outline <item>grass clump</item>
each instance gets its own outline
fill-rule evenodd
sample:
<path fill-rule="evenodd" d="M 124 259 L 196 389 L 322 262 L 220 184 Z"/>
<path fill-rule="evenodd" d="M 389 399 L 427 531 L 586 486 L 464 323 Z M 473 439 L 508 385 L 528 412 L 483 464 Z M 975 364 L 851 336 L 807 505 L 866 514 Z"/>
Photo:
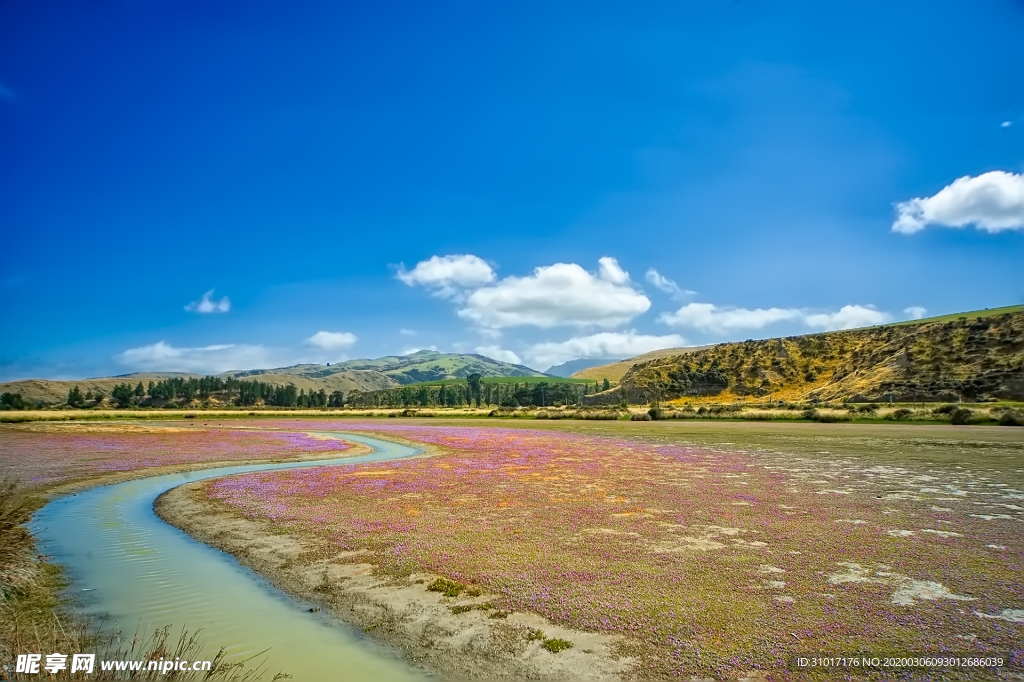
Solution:
<path fill-rule="evenodd" d="M 439 577 L 432 582 L 427 588 L 428 591 L 439 592 L 448 597 L 456 597 L 467 589 L 467 585 L 460 582 Z"/>
<path fill-rule="evenodd" d="M 542 647 L 552 653 L 557 653 L 561 651 L 569 649 L 574 646 L 572 642 L 559 638 L 548 638 L 542 630 L 538 629 L 530 629 L 526 637 L 527 641 L 540 641 Z"/>
<path fill-rule="evenodd" d="M 450 608 L 452 614 L 460 614 L 475 610 L 486 611 L 492 610 L 495 607 L 489 602 L 486 603 L 457 605 Z"/>
<path fill-rule="evenodd" d="M 972 411 L 966 408 L 957 408 L 950 413 L 950 420 L 953 425 L 966 425 L 971 423 L 973 415 Z"/>
<path fill-rule="evenodd" d="M 543 641 L 542 646 L 551 653 L 555 653 L 572 648 L 574 646 L 572 642 L 559 638 L 550 638 Z"/>
<path fill-rule="evenodd" d="M 1024 426 L 1024 415 L 1011 411 L 1006 411 L 999 417 L 998 424 L 1002 426 Z"/>

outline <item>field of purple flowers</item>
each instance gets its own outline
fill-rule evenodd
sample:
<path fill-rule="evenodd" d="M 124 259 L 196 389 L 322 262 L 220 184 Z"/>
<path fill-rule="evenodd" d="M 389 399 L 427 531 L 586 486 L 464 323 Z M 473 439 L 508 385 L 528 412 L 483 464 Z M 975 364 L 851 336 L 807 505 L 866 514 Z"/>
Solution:
<path fill-rule="evenodd" d="M 94 477 L 113 472 L 123 472 L 155 467 L 249 460 L 282 459 L 312 454 L 324 455 L 349 449 L 349 445 L 341 441 L 313 437 L 300 431 L 287 432 L 123 424 L 59 423 L 38 423 L 27 425 L 5 425 L 0 428 L 0 477 L 11 478 L 30 485 L 44 485 Z"/>
<path fill-rule="evenodd" d="M 1024 493 L 988 472 L 966 468 L 914 469 L 844 459 L 733 452 L 615 438 L 514 429 L 343 423 L 337 429 L 366 430 L 437 446 L 439 457 L 381 464 L 253 473 L 207 483 L 207 496 L 254 518 L 267 519 L 318 544 L 327 555 L 343 550 L 369 550 L 356 558 L 397 576 L 424 569 L 485 589 L 500 609 L 535 612 L 569 627 L 624 635 L 623 653 L 638 656 L 643 674 L 730 674 L 759 668 L 785 678 L 788 658 L 794 654 L 871 652 L 879 654 L 961 652 L 1012 654 L 1020 661 L 1024 639 Z"/>

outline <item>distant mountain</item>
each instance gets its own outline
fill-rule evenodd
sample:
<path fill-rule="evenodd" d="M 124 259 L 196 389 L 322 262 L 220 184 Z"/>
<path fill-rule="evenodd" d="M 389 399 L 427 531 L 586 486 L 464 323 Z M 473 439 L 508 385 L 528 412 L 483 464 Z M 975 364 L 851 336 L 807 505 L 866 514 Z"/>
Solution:
<path fill-rule="evenodd" d="M 405 356 L 391 356 L 370 360 L 366 359 L 349 361 L 338 363 L 337 367 L 355 370 L 373 370 L 384 374 L 400 384 L 404 384 L 466 377 L 476 372 L 485 377 L 539 377 L 545 374 L 524 366 L 503 362 L 478 354 L 465 354 L 443 353 L 431 350 L 422 350 Z"/>
<path fill-rule="evenodd" d="M 324 390 L 328 393 L 338 390 L 345 392 L 379 390 L 412 383 L 466 377 L 476 372 L 486 377 L 540 377 L 545 375 L 527 367 L 498 361 L 478 354 L 452 354 L 423 350 L 409 355 L 351 360 L 330 365 L 304 364 L 281 368 L 240 370 L 221 373 L 220 377 L 259 381 L 281 385 L 292 384 L 306 392 Z M 202 376 L 197 374 L 170 372 L 151 372 L 130 374 L 73 381 L 25 380 L 0 384 L 0 392 L 20 393 L 28 402 L 62 403 L 70 390 L 76 384 L 83 392 L 99 390 L 108 395 L 115 385 L 126 382 L 143 384 L 171 377 Z"/>
<path fill-rule="evenodd" d="M 607 358 L 603 359 L 589 358 L 581 358 L 550 367 L 544 373 L 554 376 L 566 378 L 572 377 L 576 373 L 593 367 L 605 365 L 610 362 L 616 362 L 621 359 L 615 358 Z"/>

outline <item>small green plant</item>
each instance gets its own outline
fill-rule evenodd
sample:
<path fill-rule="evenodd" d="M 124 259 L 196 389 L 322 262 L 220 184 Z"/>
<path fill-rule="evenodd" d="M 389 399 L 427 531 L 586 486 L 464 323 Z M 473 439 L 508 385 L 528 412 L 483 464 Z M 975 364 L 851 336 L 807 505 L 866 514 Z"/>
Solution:
<path fill-rule="evenodd" d="M 444 578 L 439 577 L 432 582 L 427 588 L 428 591 L 439 592 L 449 597 L 456 597 L 468 587 L 465 584 Z"/>
<path fill-rule="evenodd" d="M 544 639 L 542 646 L 551 653 L 555 653 L 572 648 L 574 646 L 572 642 L 558 638 Z"/>
<path fill-rule="evenodd" d="M 478 604 L 467 604 L 454 606 L 450 609 L 453 614 L 460 614 L 475 610 L 486 611 L 491 610 L 495 607 L 489 602 Z"/>
<path fill-rule="evenodd" d="M 544 640 L 546 639 L 543 631 L 539 629 L 530 629 L 528 632 L 526 637 L 527 641 Z"/>

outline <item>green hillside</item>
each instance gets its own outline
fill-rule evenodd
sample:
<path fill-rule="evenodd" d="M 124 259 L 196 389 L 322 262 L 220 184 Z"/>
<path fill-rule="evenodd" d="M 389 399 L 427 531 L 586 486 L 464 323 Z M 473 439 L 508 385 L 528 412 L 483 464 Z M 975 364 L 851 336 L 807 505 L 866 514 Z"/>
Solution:
<path fill-rule="evenodd" d="M 444 380 L 463 381 L 465 377 L 475 373 L 487 378 L 519 377 L 545 377 L 541 373 L 526 367 L 503 362 L 475 354 L 447 354 L 424 349 L 409 355 L 347 361 L 330 365 L 304 364 L 281 368 L 242 370 L 221 373 L 218 377 L 262 382 L 279 385 L 293 385 L 299 390 L 307 393 L 323 391 L 329 394 L 339 390 L 344 393 L 377 391 L 414 383 Z M 152 372 L 70 381 L 39 379 L 23 380 L 0 384 L 0 393 L 18 393 L 29 404 L 63 404 L 73 386 L 78 386 L 82 392 L 109 395 L 114 387 L 125 382 L 135 384 L 175 377 L 202 377 L 194 374 L 170 372 Z"/>
<path fill-rule="evenodd" d="M 789 400 L 916 401 L 951 401 L 1024 400 L 1024 312 L 1018 307 L 869 328 L 755 341 L 728 343 L 637 363 L 625 373 L 618 388 L 589 398 L 588 402 L 646 402 L 653 399 L 695 401 Z"/>
<path fill-rule="evenodd" d="M 472 374 L 479 374 L 485 377 L 541 377 L 542 373 L 521 365 L 507 363 L 476 354 L 465 354 L 443 353 L 431 350 L 423 350 L 404 356 L 391 356 L 370 360 L 352 360 L 340 363 L 338 367 L 356 370 L 375 370 L 393 379 L 400 385 L 449 379 L 463 379 Z"/>

